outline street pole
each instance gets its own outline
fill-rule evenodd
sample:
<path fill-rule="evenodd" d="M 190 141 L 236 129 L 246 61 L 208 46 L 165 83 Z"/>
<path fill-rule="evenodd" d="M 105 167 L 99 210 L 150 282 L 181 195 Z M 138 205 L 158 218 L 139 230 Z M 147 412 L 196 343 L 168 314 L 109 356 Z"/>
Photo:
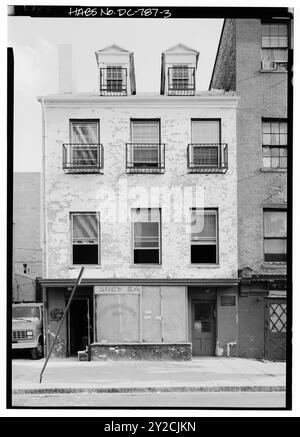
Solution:
<path fill-rule="evenodd" d="M 47 357 L 41 372 L 40 375 L 40 384 L 42 381 L 42 376 L 47 364 L 52 352 L 55 343 L 61 328 L 62 324 L 67 313 L 72 300 L 76 290 L 79 285 L 80 284 L 84 269 L 84 267 L 81 267 L 81 269 L 75 285 L 69 298 L 68 303 L 65 309 L 54 339 L 51 346 Z"/>

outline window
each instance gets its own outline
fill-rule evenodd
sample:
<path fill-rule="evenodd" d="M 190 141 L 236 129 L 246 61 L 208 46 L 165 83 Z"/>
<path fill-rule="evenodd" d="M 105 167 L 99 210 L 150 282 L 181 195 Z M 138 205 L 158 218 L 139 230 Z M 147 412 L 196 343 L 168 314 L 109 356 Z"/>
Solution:
<path fill-rule="evenodd" d="M 217 232 L 218 215 L 217 210 L 209 209 L 192 209 L 191 214 L 191 263 L 199 263 L 218 264 Z"/>
<path fill-rule="evenodd" d="M 187 65 L 183 65 L 179 66 L 180 65 L 176 66 L 173 66 L 172 71 L 172 81 L 173 89 L 176 90 L 183 90 L 188 89 L 189 83 L 189 71 Z"/>
<path fill-rule="evenodd" d="M 272 209 L 268 210 L 264 210 L 264 262 L 286 262 L 286 250 L 287 228 L 287 210 L 279 210 Z"/>
<path fill-rule="evenodd" d="M 287 134 L 287 121 L 281 120 L 266 120 L 268 119 L 262 121 L 262 133 L 263 155 L 263 166 L 269 168 L 287 168 Z"/>
<path fill-rule="evenodd" d="M 219 161 L 220 127 L 220 120 L 192 120 L 192 130 L 191 134 L 192 138 L 192 157 L 191 157 L 193 165 L 211 165 L 218 166 Z"/>
<path fill-rule="evenodd" d="M 262 69 L 274 69 L 285 70 L 287 69 L 288 53 L 288 27 L 287 23 L 281 23 L 262 23 Z"/>
<path fill-rule="evenodd" d="M 99 264 L 99 218 L 98 213 L 88 212 L 84 213 L 71 213 L 71 222 L 72 244 L 72 263 L 76 265 L 79 264 Z"/>
<path fill-rule="evenodd" d="M 123 83 L 123 71 L 122 67 L 118 66 L 108 66 L 107 69 L 107 91 L 112 92 L 117 91 L 115 92 L 122 91 Z"/>
<path fill-rule="evenodd" d="M 160 264 L 160 246 L 161 224 L 161 211 L 157 208 L 145 208 L 141 209 L 139 208 L 133 210 L 133 230 L 134 260 L 134 264 Z"/>
<path fill-rule="evenodd" d="M 159 120 L 132 120 L 131 123 L 132 152 L 132 161 L 134 166 L 138 166 L 157 167 L 160 161 L 160 124 Z"/>
<path fill-rule="evenodd" d="M 70 140 L 71 144 L 70 153 L 70 161 L 73 166 L 91 166 L 99 164 L 99 120 L 70 120 Z"/>

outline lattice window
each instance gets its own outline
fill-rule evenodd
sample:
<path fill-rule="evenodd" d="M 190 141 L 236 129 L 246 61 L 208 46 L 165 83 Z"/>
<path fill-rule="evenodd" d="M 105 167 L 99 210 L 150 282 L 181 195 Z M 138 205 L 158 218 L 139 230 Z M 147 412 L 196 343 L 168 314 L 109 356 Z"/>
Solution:
<path fill-rule="evenodd" d="M 286 332 L 287 312 L 286 308 L 286 304 L 282 303 L 273 303 L 275 304 L 271 304 L 269 309 L 270 313 L 270 319 L 269 326 L 270 332 L 275 333 L 284 333 Z"/>

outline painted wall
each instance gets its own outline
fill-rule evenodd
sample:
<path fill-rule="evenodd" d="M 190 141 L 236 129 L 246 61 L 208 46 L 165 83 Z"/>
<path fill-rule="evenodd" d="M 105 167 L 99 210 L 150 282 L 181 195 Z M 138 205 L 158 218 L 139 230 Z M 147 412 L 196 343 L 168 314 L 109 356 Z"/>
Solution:
<path fill-rule="evenodd" d="M 65 294 L 65 289 L 53 288 L 55 289 L 47 289 L 47 298 L 46 305 L 45 309 L 47 313 L 45 322 L 46 326 L 46 333 L 48 342 L 47 345 L 50 348 L 55 337 L 62 315 L 66 305 Z M 51 356 L 61 357 L 65 357 L 67 352 L 67 320 L 65 319 L 63 323 L 59 334 L 54 346 Z M 49 350 L 48 348 L 47 354 Z"/>
<path fill-rule="evenodd" d="M 99 211 L 101 224 L 101 266 L 88 268 L 84 277 L 99 278 L 107 277 L 124 278 L 185 278 L 220 278 L 237 276 L 237 217 L 235 115 L 236 98 L 207 92 L 202 96 L 183 98 L 159 96 L 153 99 L 126 97 L 105 99 L 95 96 L 81 100 L 75 98 L 61 103 L 46 101 L 45 115 L 46 127 L 45 173 L 46 215 L 46 261 L 43 274 L 44 278 L 76 278 L 79 269 L 71 266 L 70 230 L 69 211 Z M 189 208 L 203 205 L 212 208 L 219 208 L 219 265 L 211 267 L 196 267 L 190 265 L 190 241 L 189 228 L 181 216 L 172 222 L 168 222 L 168 211 L 164 200 L 157 195 L 159 187 L 169 195 L 174 192 L 173 212 L 178 213 L 182 201 L 184 214 L 189 218 Z M 69 141 L 69 118 L 100 118 L 100 140 L 104 147 L 104 175 L 94 174 L 77 175 L 65 174 L 62 168 L 62 144 Z M 140 175 L 128 175 L 125 171 L 125 143 L 130 141 L 130 118 L 161 118 L 161 141 L 166 144 L 166 169 L 163 175 L 144 174 Z M 222 118 L 222 142 L 228 143 L 229 167 L 227 174 L 188 174 L 186 150 L 191 140 L 191 118 Z M 162 207 L 162 265 L 149 267 L 133 266 L 132 259 L 131 207 Z M 119 222 L 114 221 L 115 199 L 120 192 L 123 197 L 119 209 Z M 151 186 L 153 199 L 152 205 L 145 191 Z M 200 196 L 194 201 L 192 189 L 196 189 Z M 139 192 L 143 200 L 136 198 Z"/>

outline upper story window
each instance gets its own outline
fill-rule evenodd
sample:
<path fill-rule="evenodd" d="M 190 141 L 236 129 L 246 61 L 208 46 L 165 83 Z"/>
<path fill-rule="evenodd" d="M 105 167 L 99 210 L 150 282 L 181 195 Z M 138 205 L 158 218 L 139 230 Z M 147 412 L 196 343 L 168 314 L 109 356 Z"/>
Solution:
<path fill-rule="evenodd" d="M 100 172 L 103 167 L 103 153 L 102 146 L 100 143 L 99 124 L 99 120 L 70 120 L 70 143 L 63 144 L 63 167 L 66 172 L 71 173 L 94 172 Z"/>
<path fill-rule="evenodd" d="M 270 119 L 262 119 L 262 135 L 263 157 L 263 166 L 267 168 L 287 168 L 287 145 L 288 141 L 287 122 L 286 120 Z"/>
<path fill-rule="evenodd" d="M 288 27 L 287 23 L 275 22 L 271 23 L 262 23 L 262 70 L 286 70 L 288 61 Z"/>
<path fill-rule="evenodd" d="M 218 264 L 218 211 L 215 209 L 197 209 L 193 208 L 191 211 L 191 264 Z"/>
<path fill-rule="evenodd" d="M 168 69 L 168 94 L 179 95 L 193 95 L 195 91 L 195 67 L 190 67 L 187 65 L 174 65 Z"/>
<path fill-rule="evenodd" d="M 138 208 L 133 210 L 133 240 L 134 260 L 134 264 L 160 264 L 161 260 L 160 251 L 161 227 L 161 210 L 158 208 Z"/>
<path fill-rule="evenodd" d="M 72 264 L 76 265 L 79 264 L 87 265 L 92 264 L 100 264 L 99 249 L 99 214 L 95 212 L 82 212 L 80 213 L 71 213 L 71 229 L 72 251 Z"/>
<path fill-rule="evenodd" d="M 211 172 L 218 172 L 222 173 L 226 172 L 228 167 L 227 144 L 221 144 L 221 119 L 193 119 L 191 127 L 191 138 L 192 142 L 188 147 L 188 167 L 190 172 L 200 172 L 204 173 Z"/>
<path fill-rule="evenodd" d="M 127 95 L 127 69 L 120 66 L 108 66 L 105 68 L 100 68 L 100 93 L 104 95 Z"/>
<path fill-rule="evenodd" d="M 264 262 L 286 262 L 286 256 L 287 250 L 286 246 L 287 240 L 287 210 L 265 209 L 264 212 Z"/>
<path fill-rule="evenodd" d="M 129 172 L 140 172 L 144 173 L 155 172 L 163 172 L 164 168 L 164 144 L 161 144 L 160 135 L 160 120 L 142 119 L 138 120 L 131 120 L 131 143 L 126 143 L 126 167 Z"/>

